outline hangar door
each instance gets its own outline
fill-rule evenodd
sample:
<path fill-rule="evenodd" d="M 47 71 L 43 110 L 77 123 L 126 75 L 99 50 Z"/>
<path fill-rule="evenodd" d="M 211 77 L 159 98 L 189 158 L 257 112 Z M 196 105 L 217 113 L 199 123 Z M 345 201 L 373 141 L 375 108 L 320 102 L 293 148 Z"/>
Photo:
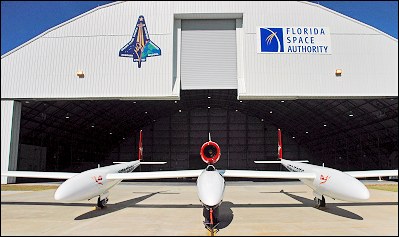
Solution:
<path fill-rule="evenodd" d="M 236 35 L 236 19 L 222 19 L 220 20 L 182 20 L 181 30 L 181 85 L 183 90 L 212 89 L 237 89 L 237 58 Z"/>

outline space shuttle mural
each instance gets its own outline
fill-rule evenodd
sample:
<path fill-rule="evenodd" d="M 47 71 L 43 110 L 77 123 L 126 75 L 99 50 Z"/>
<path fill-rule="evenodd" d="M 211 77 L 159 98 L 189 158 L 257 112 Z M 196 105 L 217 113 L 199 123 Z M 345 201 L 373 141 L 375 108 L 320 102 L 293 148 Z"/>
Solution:
<path fill-rule="evenodd" d="M 161 49 L 154 43 L 150 39 L 145 21 L 144 16 L 140 15 L 138 19 L 132 38 L 124 47 L 120 49 L 119 54 L 120 57 L 128 57 L 133 58 L 133 62 L 138 62 L 138 68 L 141 68 L 141 63 L 146 61 L 147 57 L 157 56 L 161 55 Z"/>

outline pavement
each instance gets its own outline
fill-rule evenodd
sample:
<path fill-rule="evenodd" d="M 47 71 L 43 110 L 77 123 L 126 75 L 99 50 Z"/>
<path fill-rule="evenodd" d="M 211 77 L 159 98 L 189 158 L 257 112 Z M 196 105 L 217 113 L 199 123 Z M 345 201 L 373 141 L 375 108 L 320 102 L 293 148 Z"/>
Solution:
<path fill-rule="evenodd" d="M 203 226 L 202 207 L 197 196 L 195 182 L 123 182 L 111 189 L 107 208 L 98 210 L 94 208 L 96 200 L 62 203 L 55 201 L 53 197 L 55 190 L 31 191 L 1 191 L 1 236 L 16 235 L 66 235 L 75 236 L 94 235 L 121 236 L 125 235 L 150 236 L 167 236 L 171 235 L 188 236 L 208 236 L 212 234 Z M 387 235 L 398 236 L 398 193 L 394 192 L 370 189 L 371 198 L 367 201 L 354 203 L 326 198 L 327 207 L 323 209 L 314 208 L 313 194 L 310 188 L 298 181 L 278 182 L 227 181 L 223 202 L 220 208 L 220 221 L 218 235 L 275 235 L 295 236 L 302 235 L 329 235 L 356 236 Z"/>

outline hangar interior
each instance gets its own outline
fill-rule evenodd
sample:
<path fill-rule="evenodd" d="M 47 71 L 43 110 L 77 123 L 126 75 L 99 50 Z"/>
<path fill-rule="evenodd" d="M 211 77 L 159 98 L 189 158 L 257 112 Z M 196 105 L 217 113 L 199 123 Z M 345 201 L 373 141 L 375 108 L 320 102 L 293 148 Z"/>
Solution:
<path fill-rule="evenodd" d="M 288 159 L 308 159 L 313 163 L 343 170 L 354 170 L 392 168 L 398 168 L 398 98 L 359 99 L 261 100 L 237 100 L 237 90 L 182 90 L 180 100 L 155 101 L 151 100 L 96 100 L 22 101 L 18 170 L 75 171 L 83 171 L 94 167 L 108 165 L 115 161 L 127 161 L 137 159 L 138 130 L 143 129 L 144 158 L 148 161 L 167 161 L 167 165 L 145 166 L 143 170 L 155 170 L 196 169 L 205 167 L 199 155 L 200 146 L 207 140 L 209 131 L 213 140 L 221 146 L 222 157 L 217 164 L 217 168 L 242 169 L 280 169 L 277 165 L 256 165 L 253 160 L 275 160 L 277 156 L 277 128 L 281 128 L 283 132 L 284 157 Z"/>

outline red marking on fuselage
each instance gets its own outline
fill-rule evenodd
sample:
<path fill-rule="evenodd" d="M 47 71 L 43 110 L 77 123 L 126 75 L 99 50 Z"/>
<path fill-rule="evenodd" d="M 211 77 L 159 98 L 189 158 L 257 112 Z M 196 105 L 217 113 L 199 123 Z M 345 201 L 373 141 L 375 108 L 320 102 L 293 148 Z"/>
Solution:
<path fill-rule="evenodd" d="M 96 182 L 99 184 L 103 185 L 102 180 L 102 176 L 98 176 L 98 178 L 95 176 L 93 176 L 93 178 L 95 181 Z"/>
<path fill-rule="evenodd" d="M 326 182 L 330 177 L 331 176 L 326 176 L 320 175 L 320 180 L 321 180 L 320 184 L 322 184 L 326 183 Z"/>

